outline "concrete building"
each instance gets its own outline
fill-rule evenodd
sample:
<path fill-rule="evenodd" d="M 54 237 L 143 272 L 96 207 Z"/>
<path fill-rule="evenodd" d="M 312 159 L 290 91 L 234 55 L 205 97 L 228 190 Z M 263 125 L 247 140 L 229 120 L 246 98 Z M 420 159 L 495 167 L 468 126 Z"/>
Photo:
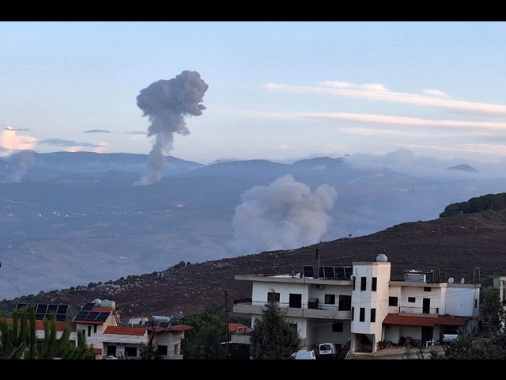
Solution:
<path fill-rule="evenodd" d="M 137 359 L 141 357 L 141 347 L 151 344 L 156 347 L 161 359 L 170 360 L 178 360 L 183 359 L 181 352 L 181 343 L 186 331 L 193 327 L 182 325 L 171 325 L 168 317 L 152 317 L 135 326 L 130 325 L 126 326 L 120 323 L 119 311 L 114 301 L 97 299 L 84 305 L 72 321 L 66 321 L 67 305 L 35 304 L 36 312 L 36 331 L 37 339 L 44 339 L 44 327 L 43 320 L 49 318 L 51 313 L 61 309 L 63 313 L 57 314 L 57 338 L 60 338 L 65 328 L 69 327 L 71 331 L 70 340 L 77 343 L 77 331 L 83 331 L 88 345 L 93 347 L 96 359 Z M 29 304 L 18 304 L 18 308 L 31 306 Z M 7 320 L 12 324 L 12 318 Z"/>
<path fill-rule="evenodd" d="M 375 353 L 379 341 L 389 341 L 393 344 L 417 346 L 439 342 L 446 327 L 458 328 L 461 333 L 477 333 L 478 326 L 480 286 L 479 282 L 465 283 L 464 278 L 457 282 L 450 278 L 442 282 L 435 272 L 412 269 L 404 271 L 404 277 L 399 280 L 391 280 L 391 264 L 383 253 L 378 255 L 375 262 L 353 262 L 351 267 L 319 265 L 318 252 L 316 268 L 308 264 L 300 273 L 280 275 L 245 274 L 235 276 L 235 280 L 252 282 L 252 299 L 235 303 L 232 312 L 251 316 L 252 328 L 256 319 L 261 317 L 266 303 L 274 300 L 286 316 L 296 327 L 299 333 L 302 347 L 308 347 L 321 342 L 333 342 L 340 350 L 349 342 L 349 353 Z"/>

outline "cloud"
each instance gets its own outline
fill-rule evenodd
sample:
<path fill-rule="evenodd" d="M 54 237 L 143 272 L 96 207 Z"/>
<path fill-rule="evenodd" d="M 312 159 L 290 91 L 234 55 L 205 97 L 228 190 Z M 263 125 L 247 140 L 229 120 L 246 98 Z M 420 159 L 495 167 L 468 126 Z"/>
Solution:
<path fill-rule="evenodd" d="M 34 148 L 37 143 L 37 139 L 33 137 L 29 136 L 21 136 L 16 134 L 16 130 L 8 126 L 0 132 L 0 147 L 7 151 L 30 150 Z"/>
<path fill-rule="evenodd" d="M 77 152 L 83 150 L 84 148 L 88 148 L 97 153 L 102 153 L 106 151 L 110 146 L 110 144 L 106 142 L 101 142 L 97 144 L 82 142 L 77 142 L 72 140 L 56 139 L 45 139 L 40 141 L 39 144 L 44 145 L 49 145 L 63 147 L 65 148 L 65 151 L 72 152 Z"/>
<path fill-rule="evenodd" d="M 248 190 L 241 195 L 242 203 L 236 207 L 232 223 L 234 231 L 234 238 L 229 244 L 230 249 L 239 254 L 250 253 L 268 250 L 288 249 L 317 243 L 325 232 L 331 220 L 326 212 L 333 207 L 337 194 L 334 188 L 325 184 L 321 185 L 312 193 L 310 188 L 305 184 L 295 181 L 292 175 L 285 175 L 275 180 L 268 186 L 256 186 Z"/>
<path fill-rule="evenodd" d="M 438 97 L 404 93 L 389 91 L 382 85 L 377 84 L 361 85 L 357 85 L 341 82 L 326 81 L 323 85 L 318 87 L 289 85 L 269 83 L 263 87 L 270 91 L 299 94 L 316 94 L 338 96 L 390 102 L 402 103 L 443 108 L 451 110 L 463 110 L 475 114 L 502 117 L 506 116 L 506 106 L 501 105 L 442 99 Z M 429 94 L 433 95 L 438 90 L 430 90 Z M 437 92 L 437 96 L 443 93 Z"/>
<path fill-rule="evenodd" d="M 106 130 L 101 130 L 95 129 L 97 130 L 87 130 L 83 132 L 85 133 L 111 133 L 110 131 Z"/>

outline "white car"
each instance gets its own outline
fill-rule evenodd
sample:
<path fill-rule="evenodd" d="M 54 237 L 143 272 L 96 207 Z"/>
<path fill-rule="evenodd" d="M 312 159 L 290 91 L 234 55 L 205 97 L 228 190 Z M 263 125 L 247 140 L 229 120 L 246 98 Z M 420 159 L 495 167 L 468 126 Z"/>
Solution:
<path fill-rule="evenodd" d="M 291 360 L 315 360 L 317 359 L 315 350 L 311 349 L 301 349 L 291 354 L 289 358 Z"/>
<path fill-rule="evenodd" d="M 459 330 L 457 329 L 446 329 L 445 331 L 444 329 L 442 340 L 443 343 L 446 343 L 457 340 L 461 334 Z"/>

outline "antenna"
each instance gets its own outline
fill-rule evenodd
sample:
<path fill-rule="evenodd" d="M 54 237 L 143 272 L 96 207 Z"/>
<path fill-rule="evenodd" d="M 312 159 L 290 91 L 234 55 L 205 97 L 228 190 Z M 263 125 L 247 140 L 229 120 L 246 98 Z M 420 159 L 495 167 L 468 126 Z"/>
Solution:
<path fill-rule="evenodd" d="M 455 278 L 451 277 L 448 279 L 448 283 L 454 283 L 454 279 Z"/>

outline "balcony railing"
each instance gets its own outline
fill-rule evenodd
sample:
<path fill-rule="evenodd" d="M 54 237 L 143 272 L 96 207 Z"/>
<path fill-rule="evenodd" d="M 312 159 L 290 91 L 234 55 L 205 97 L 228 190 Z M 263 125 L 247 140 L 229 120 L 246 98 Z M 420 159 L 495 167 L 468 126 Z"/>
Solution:
<path fill-rule="evenodd" d="M 351 319 L 351 311 L 342 311 L 338 310 L 338 306 L 330 305 L 323 305 L 318 308 L 296 307 L 290 307 L 286 304 L 279 304 L 279 307 L 286 316 L 291 317 L 317 318 L 322 319 L 337 319 L 341 320 L 346 319 Z M 258 315 L 262 314 L 265 308 L 266 303 L 258 302 L 253 303 L 249 302 L 237 303 L 233 306 L 233 313 Z"/>

